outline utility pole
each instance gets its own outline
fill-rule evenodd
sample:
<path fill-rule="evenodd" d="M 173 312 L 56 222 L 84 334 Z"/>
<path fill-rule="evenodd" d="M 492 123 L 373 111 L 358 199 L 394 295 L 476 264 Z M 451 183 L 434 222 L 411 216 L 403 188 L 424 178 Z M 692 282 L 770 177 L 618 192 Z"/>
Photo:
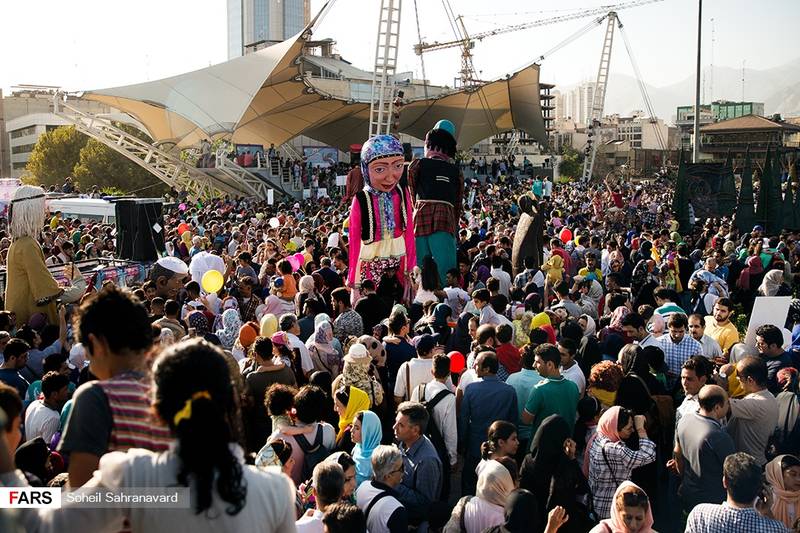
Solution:
<path fill-rule="evenodd" d="M 713 96 L 714 72 L 714 63 L 715 41 L 715 23 L 714 18 L 711 18 L 711 36 L 712 34 L 711 43 L 711 62 L 709 86 L 708 101 L 713 104 L 714 99 Z"/>
<path fill-rule="evenodd" d="M 698 0 L 697 44 L 696 77 L 696 84 L 695 107 L 693 131 L 694 140 L 693 145 L 693 155 L 692 159 L 693 163 L 699 163 L 700 139 L 700 117 L 701 111 L 700 107 L 701 69 L 701 35 L 702 13 L 702 4 L 703 0 Z"/>

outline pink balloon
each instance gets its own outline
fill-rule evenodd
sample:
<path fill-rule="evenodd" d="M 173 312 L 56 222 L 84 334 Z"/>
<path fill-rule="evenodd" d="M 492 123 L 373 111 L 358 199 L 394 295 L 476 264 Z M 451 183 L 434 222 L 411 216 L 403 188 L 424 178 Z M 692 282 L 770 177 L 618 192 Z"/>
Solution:
<path fill-rule="evenodd" d="M 289 256 L 286 260 L 290 263 L 293 272 L 297 271 L 299 269 L 300 265 L 296 257 L 297 256 Z"/>
<path fill-rule="evenodd" d="M 179 206 L 179 210 L 181 211 L 185 211 L 187 209 L 187 205 L 184 203 L 180 203 Z"/>
<path fill-rule="evenodd" d="M 293 255 L 293 257 L 297 259 L 299 266 L 303 266 L 305 263 L 305 257 L 303 253 L 299 252 Z"/>

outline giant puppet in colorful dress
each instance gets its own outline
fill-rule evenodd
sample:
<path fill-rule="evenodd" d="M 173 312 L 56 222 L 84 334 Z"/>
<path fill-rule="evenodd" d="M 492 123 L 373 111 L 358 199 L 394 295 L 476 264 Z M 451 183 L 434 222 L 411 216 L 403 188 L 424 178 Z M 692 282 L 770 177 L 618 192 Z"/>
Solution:
<path fill-rule="evenodd" d="M 365 185 L 353 198 L 349 219 L 349 253 L 348 286 L 358 289 L 365 278 L 378 282 L 386 270 L 395 270 L 401 283 L 405 283 L 405 276 L 416 263 L 416 252 L 413 228 L 411 199 L 406 185 L 400 182 L 405 167 L 402 144 L 392 135 L 378 135 L 371 138 L 362 146 L 360 163 Z"/>
<path fill-rule="evenodd" d="M 441 120 L 426 134 L 425 145 L 425 157 L 412 162 L 409 167 L 409 188 L 415 200 L 414 217 L 414 233 L 416 237 L 417 258 L 420 268 L 426 256 L 432 256 L 437 266 L 440 282 L 445 286 L 446 272 L 457 267 L 456 250 L 457 235 L 462 208 L 463 187 L 463 178 L 454 160 L 456 151 L 455 127 L 449 120 Z"/>

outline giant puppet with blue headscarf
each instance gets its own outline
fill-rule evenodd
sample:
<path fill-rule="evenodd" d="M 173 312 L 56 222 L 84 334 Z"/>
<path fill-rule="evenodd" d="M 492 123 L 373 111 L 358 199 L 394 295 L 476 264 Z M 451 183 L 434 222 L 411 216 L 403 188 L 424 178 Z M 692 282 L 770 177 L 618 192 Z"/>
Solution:
<path fill-rule="evenodd" d="M 362 190 L 356 193 L 351 204 L 349 219 L 349 253 L 348 286 L 358 290 L 363 279 L 370 279 L 378 283 L 382 275 L 389 270 L 395 271 L 401 283 L 405 283 L 405 276 L 416 263 L 416 251 L 413 228 L 411 199 L 406 185 L 401 182 L 405 166 L 402 144 L 392 135 L 378 135 L 369 139 L 362 147 L 360 164 L 365 184 Z"/>
<path fill-rule="evenodd" d="M 455 135 L 455 126 L 448 120 L 439 120 L 426 136 L 424 158 L 413 161 L 409 166 L 409 189 L 414 198 L 414 231 L 416 238 L 417 257 L 420 268 L 427 256 L 431 256 L 436 264 L 442 287 L 446 285 L 446 272 L 457 267 L 456 249 L 457 235 L 462 208 L 462 200 L 464 188 L 462 175 L 454 160 L 457 146 Z"/>

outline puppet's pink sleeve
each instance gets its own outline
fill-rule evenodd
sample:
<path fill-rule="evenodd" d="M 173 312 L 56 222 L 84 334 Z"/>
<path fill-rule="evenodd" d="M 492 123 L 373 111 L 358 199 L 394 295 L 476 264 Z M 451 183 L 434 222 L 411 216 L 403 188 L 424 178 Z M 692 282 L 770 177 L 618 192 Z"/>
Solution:
<path fill-rule="evenodd" d="M 411 196 L 407 191 L 406 198 L 406 211 L 408 214 L 408 218 L 404 235 L 406 254 L 405 258 L 406 264 L 405 272 L 410 272 L 417 263 L 414 231 L 413 210 L 411 200 Z"/>
<path fill-rule="evenodd" d="M 361 235 L 362 221 L 361 217 L 360 206 L 355 196 L 352 201 L 349 219 L 349 241 L 348 260 L 349 264 L 348 273 L 348 285 L 354 286 L 357 269 L 357 265 L 360 253 L 361 243 Z"/>

